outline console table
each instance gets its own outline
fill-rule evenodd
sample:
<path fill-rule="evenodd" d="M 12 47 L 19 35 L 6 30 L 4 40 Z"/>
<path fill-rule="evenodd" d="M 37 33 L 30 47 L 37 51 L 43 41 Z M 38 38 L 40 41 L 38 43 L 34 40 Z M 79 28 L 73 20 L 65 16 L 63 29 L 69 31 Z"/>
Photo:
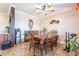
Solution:
<path fill-rule="evenodd" d="M 4 36 L 4 41 L 3 41 L 1 46 L 2 48 L 2 50 L 12 47 L 12 43 L 9 39 L 8 41 L 8 34 L 3 34 Z"/>

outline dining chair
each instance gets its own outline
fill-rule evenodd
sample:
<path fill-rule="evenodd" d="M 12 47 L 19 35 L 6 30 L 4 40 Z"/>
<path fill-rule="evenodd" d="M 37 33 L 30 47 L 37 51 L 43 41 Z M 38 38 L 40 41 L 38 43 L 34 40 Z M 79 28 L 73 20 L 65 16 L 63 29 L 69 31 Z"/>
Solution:
<path fill-rule="evenodd" d="M 44 32 L 40 31 L 40 45 L 41 49 L 40 47 L 41 51 L 41 55 L 43 55 L 43 49 L 47 55 L 47 47 L 48 49 L 51 45 L 48 44 L 50 43 L 51 44 L 50 40 L 48 40 L 48 35 L 47 31 L 45 35 L 43 35 L 43 33 Z M 44 38 L 44 36 L 45 36 L 45 37 Z"/>
<path fill-rule="evenodd" d="M 52 39 L 51 40 L 53 44 L 53 46 L 57 46 L 57 42 L 59 35 L 58 35 L 56 30 L 53 30 L 52 33 Z"/>
<path fill-rule="evenodd" d="M 32 30 L 29 34 L 30 38 L 29 36 L 29 46 L 30 44 L 29 50 L 29 52 L 32 47 L 34 48 L 34 32 L 33 34 Z M 35 54 L 35 49 L 34 49 L 33 54 L 34 56 Z"/>
<path fill-rule="evenodd" d="M 31 36 L 29 41 L 30 43 L 29 52 L 30 50 L 33 46 L 33 54 L 35 57 L 35 52 L 37 47 L 39 50 L 40 44 L 40 39 L 37 37 L 35 37 L 35 33 L 32 31 L 31 33 L 30 31 L 30 36 Z"/>

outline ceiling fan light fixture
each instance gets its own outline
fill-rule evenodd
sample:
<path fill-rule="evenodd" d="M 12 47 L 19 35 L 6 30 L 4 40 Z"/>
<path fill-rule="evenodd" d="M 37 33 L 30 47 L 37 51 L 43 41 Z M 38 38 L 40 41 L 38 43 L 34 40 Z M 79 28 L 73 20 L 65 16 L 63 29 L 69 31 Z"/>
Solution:
<path fill-rule="evenodd" d="M 50 11 L 55 11 L 51 5 L 48 5 L 48 6 L 47 10 Z"/>
<path fill-rule="evenodd" d="M 43 4 L 42 10 L 45 10 L 46 6 L 44 5 Z"/>
<path fill-rule="evenodd" d="M 35 9 L 39 12 L 37 13 L 44 13 L 46 15 L 51 12 L 54 12 L 55 11 L 52 6 L 51 4 L 49 5 L 42 5 L 41 8 L 37 7 Z M 38 11 L 38 10 L 39 10 L 40 11 Z"/>

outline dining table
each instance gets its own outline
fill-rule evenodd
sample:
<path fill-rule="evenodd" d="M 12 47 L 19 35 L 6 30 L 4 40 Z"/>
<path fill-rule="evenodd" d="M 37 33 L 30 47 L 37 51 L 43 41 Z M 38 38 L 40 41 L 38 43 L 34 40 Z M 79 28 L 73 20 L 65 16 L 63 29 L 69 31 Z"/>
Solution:
<path fill-rule="evenodd" d="M 47 55 L 47 48 L 50 47 L 52 51 L 53 49 L 53 42 L 55 44 L 56 43 L 55 47 L 57 44 L 58 35 L 54 34 L 55 35 L 51 34 L 50 38 L 48 34 L 50 33 L 44 33 L 46 32 L 39 31 L 38 35 L 34 35 L 36 34 L 33 32 L 30 33 L 31 39 L 34 41 L 32 42 L 34 46 L 33 53 L 33 55 L 35 55 L 35 51 L 36 49 L 34 48 L 38 48 L 40 51 L 42 56 L 43 54 L 43 49 Z M 33 47 L 33 46 L 32 45 L 32 47 Z M 29 48 L 29 50 L 30 50 L 30 49 Z"/>

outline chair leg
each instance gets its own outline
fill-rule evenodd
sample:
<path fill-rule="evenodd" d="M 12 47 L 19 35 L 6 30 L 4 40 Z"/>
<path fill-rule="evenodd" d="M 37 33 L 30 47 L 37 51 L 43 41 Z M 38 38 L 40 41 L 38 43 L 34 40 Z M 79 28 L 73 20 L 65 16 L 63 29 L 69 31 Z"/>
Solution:
<path fill-rule="evenodd" d="M 47 54 L 47 46 L 45 49 L 45 53 Z"/>
<path fill-rule="evenodd" d="M 29 51 L 30 53 L 31 46 L 30 44 Z"/>
<path fill-rule="evenodd" d="M 53 43 L 51 41 L 51 52 L 53 49 Z"/>
<path fill-rule="evenodd" d="M 47 53 L 47 45 L 46 43 L 45 50 L 46 55 Z"/>
<path fill-rule="evenodd" d="M 33 54 L 35 57 L 35 46 L 34 44 L 34 49 Z"/>
<path fill-rule="evenodd" d="M 43 54 L 43 48 L 40 49 L 41 55 L 42 57 Z"/>

